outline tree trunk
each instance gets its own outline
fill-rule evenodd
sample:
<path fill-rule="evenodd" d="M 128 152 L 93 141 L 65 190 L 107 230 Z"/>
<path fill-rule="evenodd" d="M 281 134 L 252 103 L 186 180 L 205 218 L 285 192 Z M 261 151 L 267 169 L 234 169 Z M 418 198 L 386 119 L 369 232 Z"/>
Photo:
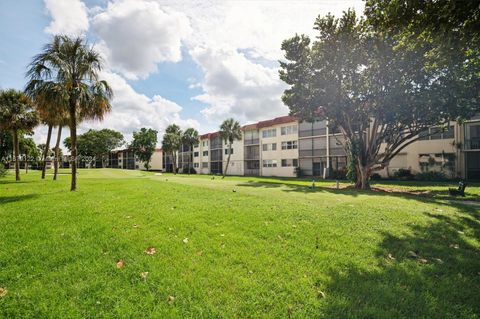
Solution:
<path fill-rule="evenodd" d="M 19 145 L 18 134 L 17 130 L 13 130 L 12 134 L 13 138 L 14 147 L 15 165 L 15 171 L 16 181 L 20 181 L 20 170 L 19 163 L 20 165 L 19 158 Z"/>
<path fill-rule="evenodd" d="M 172 152 L 172 156 L 173 168 L 173 172 L 175 176 L 177 172 L 177 159 L 176 152 Z"/>
<path fill-rule="evenodd" d="M 60 125 L 59 124 L 58 129 L 56 144 L 55 149 L 54 168 L 54 173 L 53 180 L 56 180 L 59 168 L 59 162 L 60 148 L 59 150 L 60 145 L 62 130 L 62 126 Z"/>
<path fill-rule="evenodd" d="M 370 168 L 365 166 L 359 165 L 357 165 L 357 182 L 356 180 L 355 188 L 365 190 L 369 190 L 370 188 L 369 180 L 370 178 Z"/>
<path fill-rule="evenodd" d="M 76 191 L 77 173 L 77 139 L 76 124 L 77 126 L 76 119 L 76 101 L 71 98 L 70 101 L 70 107 L 69 111 L 70 119 L 70 127 L 71 149 L 71 191 Z"/>
<path fill-rule="evenodd" d="M 232 145 L 233 144 L 229 144 L 229 153 L 227 159 L 226 167 L 223 173 L 222 179 L 224 179 L 227 173 L 229 165 L 231 155 Z"/>
<path fill-rule="evenodd" d="M 51 136 L 53 127 L 50 123 L 48 126 L 47 138 L 45 146 L 45 148 L 43 156 L 42 171 L 41 178 L 44 179 L 46 174 L 46 170 L 47 158 L 50 145 Z"/>
<path fill-rule="evenodd" d="M 25 150 L 25 162 L 24 160 L 25 164 L 25 174 L 28 174 L 28 152 L 29 151 Z"/>

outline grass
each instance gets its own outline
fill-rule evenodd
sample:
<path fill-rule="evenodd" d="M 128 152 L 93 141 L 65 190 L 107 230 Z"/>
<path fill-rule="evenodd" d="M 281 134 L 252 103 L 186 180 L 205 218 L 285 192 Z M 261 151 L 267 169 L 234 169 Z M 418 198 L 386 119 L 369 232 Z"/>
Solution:
<path fill-rule="evenodd" d="M 309 190 L 310 180 L 234 177 L 212 179 L 208 176 L 162 175 L 147 172 L 103 169 L 99 170 L 80 170 L 78 192 L 68 192 L 69 175 L 61 175 L 58 181 L 40 180 L 38 172 L 29 172 L 20 183 L 14 183 L 12 175 L 0 181 L 0 287 L 8 289 L 7 295 L 0 297 L 0 318 L 159 318 L 175 317 L 206 318 L 411 318 L 415 317 L 448 318 L 480 318 L 480 207 L 443 200 L 446 184 L 384 183 L 375 185 L 382 188 L 415 190 L 433 188 L 437 193 L 431 196 L 416 196 L 404 193 L 362 192 L 349 189 L 332 189 L 333 181 L 317 182 L 316 191 Z M 478 184 L 466 189 L 472 199 L 480 192 Z M 149 247 L 156 247 L 154 256 L 143 252 Z M 124 268 L 117 268 L 116 263 L 120 258 L 126 262 Z"/>

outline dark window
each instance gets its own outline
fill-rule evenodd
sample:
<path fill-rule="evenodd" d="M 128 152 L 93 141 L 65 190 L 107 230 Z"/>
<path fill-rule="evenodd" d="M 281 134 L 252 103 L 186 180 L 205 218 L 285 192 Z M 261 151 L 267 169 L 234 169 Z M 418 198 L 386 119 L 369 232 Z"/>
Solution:
<path fill-rule="evenodd" d="M 199 156 L 199 152 L 194 152 L 194 157 L 198 157 Z"/>
<path fill-rule="evenodd" d="M 203 156 L 208 156 L 208 151 L 203 151 Z"/>

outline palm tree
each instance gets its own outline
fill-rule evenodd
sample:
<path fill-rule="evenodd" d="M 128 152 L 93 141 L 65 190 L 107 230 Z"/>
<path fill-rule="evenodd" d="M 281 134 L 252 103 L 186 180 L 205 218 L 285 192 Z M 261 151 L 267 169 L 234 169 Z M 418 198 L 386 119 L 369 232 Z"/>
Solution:
<path fill-rule="evenodd" d="M 31 99 L 21 92 L 12 89 L 0 92 L 0 127 L 7 130 L 11 131 L 13 139 L 15 162 L 15 169 L 16 181 L 20 181 L 19 158 L 19 132 L 31 132 L 35 126 L 37 126 L 39 121 L 38 116 L 34 109 L 34 105 Z"/>
<path fill-rule="evenodd" d="M 172 157 L 173 167 L 173 171 L 175 175 L 178 171 L 177 164 L 177 153 L 182 143 L 182 132 L 179 126 L 175 124 L 171 124 L 166 128 L 166 132 L 162 142 L 162 146 L 167 154 L 169 153 Z"/>
<path fill-rule="evenodd" d="M 193 128 L 189 128 L 183 133 L 182 138 L 182 143 L 189 146 L 190 152 L 188 166 L 188 174 L 190 174 L 191 166 L 193 162 L 193 151 L 194 145 L 196 145 L 199 141 L 199 135 L 197 130 Z"/>
<path fill-rule="evenodd" d="M 59 160 L 61 151 L 60 148 L 61 139 L 62 133 L 62 129 L 63 127 L 68 125 L 69 121 L 68 115 L 64 114 L 63 117 L 61 115 L 57 120 L 57 135 L 56 144 L 54 149 L 55 153 L 54 158 L 54 173 L 53 180 L 56 180 L 57 178 L 59 166 Z"/>
<path fill-rule="evenodd" d="M 102 119 L 111 108 L 110 101 L 112 97 L 112 91 L 106 81 L 99 80 L 99 73 L 102 68 L 102 61 L 99 53 L 85 43 L 81 37 L 73 38 L 62 35 L 54 37 L 52 43 L 46 45 L 42 53 L 34 57 L 27 74 L 30 79 L 26 88 L 26 92 L 33 97 L 44 95 L 47 100 L 60 107 L 65 105 L 68 113 L 71 143 L 71 191 L 76 190 L 77 170 L 77 125 L 79 121 L 86 118 L 95 119 Z"/>
<path fill-rule="evenodd" d="M 228 118 L 222 123 L 220 127 L 220 135 L 222 139 L 228 144 L 229 149 L 226 167 L 223 173 L 222 180 L 226 176 L 229 165 L 230 159 L 232 152 L 232 145 L 235 140 L 241 140 L 242 138 L 241 127 L 238 121 L 236 121 L 232 118 Z"/>

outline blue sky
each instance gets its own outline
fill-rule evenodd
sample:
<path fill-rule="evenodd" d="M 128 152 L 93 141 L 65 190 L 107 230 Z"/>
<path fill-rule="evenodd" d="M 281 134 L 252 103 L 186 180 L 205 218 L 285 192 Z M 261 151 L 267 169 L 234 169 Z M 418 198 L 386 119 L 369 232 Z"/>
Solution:
<path fill-rule="evenodd" d="M 330 12 L 337 15 L 351 6 L 361 13 L 364 4 L 359 0 L 279 1 L 212 1 L 122 0 L 1 0 L 0 5 L 0 88 L 24 88 L 26 65 L 56 33 L 85 36 L 105 58 L 105 68 L 101 75 L 114 89 L 113 109 L 103 122 L 82 123 L 80 132 L 93 128 L 111 128 L 121 131 L 129 139 L 132 132 L 145 126 L 158 130 L 161 135 L 168 124 L 176 123 L 184 128 L 193 126 L 203 133 L 215 130 L 224 118 L 233 117 L 243 124 L 287 114 L 289 109 L 281 102 L 281 95 L 286 86 L 278 78 L 278 60 L 282 58 L 281 41 L 299 32 L 314 36 L 312 28 L 315 16 Z M 34 136 L 38 143 L 45 139 L 45 127 L 38 127 Z"/>

